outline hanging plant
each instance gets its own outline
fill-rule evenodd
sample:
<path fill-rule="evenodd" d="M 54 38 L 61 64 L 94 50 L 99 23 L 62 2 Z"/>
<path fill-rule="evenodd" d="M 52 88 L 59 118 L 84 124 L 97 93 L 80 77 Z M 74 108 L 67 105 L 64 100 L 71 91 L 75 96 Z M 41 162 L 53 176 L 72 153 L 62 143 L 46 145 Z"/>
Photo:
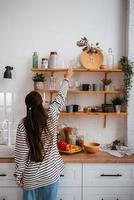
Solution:
<path fill-rule="evenodd" d="M 133 67 L 134 63 L 127 58 L 129 57 L 123 56 L 124 57 L 120 58 L 119 63 L 121 64 L 123 72 L 124 72 L 124 87 L 125 91 L 124 96 L 124 102 L 126 102 L 126 104 L 129 100 L 130 95 L 130 91 L 132 88 L 132 81 L 133 83 L 132 79 L 134 74 L 134 70 Z"/>

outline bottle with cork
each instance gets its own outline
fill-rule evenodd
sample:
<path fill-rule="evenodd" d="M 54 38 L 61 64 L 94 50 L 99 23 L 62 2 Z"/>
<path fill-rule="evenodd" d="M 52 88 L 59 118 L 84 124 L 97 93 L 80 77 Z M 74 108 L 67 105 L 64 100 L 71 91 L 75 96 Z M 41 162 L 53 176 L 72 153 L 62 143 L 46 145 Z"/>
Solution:
<path fill-rule="evenodd" d="M 109 69 L 115 68 L 114 67 L 114 57 L 113 53 L 112 48 L 110 48 L 108 49 L 107 60 L 107 65 Z"/>
<path fill-rule="evenodd" d="M 33 52 L 32 58 L 32 62 L 33 68 L 38 68 L 38 53 L 37 52 Z"/>

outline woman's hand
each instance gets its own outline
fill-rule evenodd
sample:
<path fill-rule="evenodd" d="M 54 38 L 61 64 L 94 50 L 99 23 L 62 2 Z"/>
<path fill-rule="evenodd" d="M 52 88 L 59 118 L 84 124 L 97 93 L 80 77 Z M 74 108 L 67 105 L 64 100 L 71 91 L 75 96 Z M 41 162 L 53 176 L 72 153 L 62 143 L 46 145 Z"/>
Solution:
<path fill-rule="evenodd" d="M 21 184 L 17 184 L 18 187 L 23 188 L 23 183 L 19 183 Z"/>
<path fill-rule="evenodd" d="M 70 68 L 64 73 L 64 77 L 66 78 L 70 78 L 71 77 L 73 73 L 73 70 L 74 69 Z"/>

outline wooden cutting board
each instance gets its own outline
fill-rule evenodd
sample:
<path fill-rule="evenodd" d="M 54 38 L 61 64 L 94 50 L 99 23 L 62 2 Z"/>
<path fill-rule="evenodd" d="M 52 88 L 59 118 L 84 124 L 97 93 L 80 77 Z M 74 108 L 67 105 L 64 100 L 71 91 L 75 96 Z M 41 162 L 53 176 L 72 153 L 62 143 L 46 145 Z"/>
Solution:
<path fill-rule="evenodd" d="M 104 64 L 103 63 L 103 55 L 101 51 L 99 49 L 98 51 L 95 55 L 95 53 L 87 53 L 87 51 L 83 51 L 80 56 L 80 64 L 84 67 L 88 69 L 94 70 L 95 69 L 100 69 L 100 65 Z"/>

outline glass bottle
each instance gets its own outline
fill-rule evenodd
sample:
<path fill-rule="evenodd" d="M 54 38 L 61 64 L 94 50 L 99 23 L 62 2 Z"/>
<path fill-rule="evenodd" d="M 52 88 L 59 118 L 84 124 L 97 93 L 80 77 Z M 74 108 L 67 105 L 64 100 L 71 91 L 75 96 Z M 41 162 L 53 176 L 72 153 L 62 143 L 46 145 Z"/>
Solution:
<path fill-rule="evenodd" d="M 38 68 L 38 56 L 37 52 L 33 52 L 32 60 L 33 64 L 32 62 L 33 65 L 33 68 Z"/>
<path fill-rule="evenodd" d="M 53 75 L 51 75 L 49 85 L 49 89 L 53 90 L 54 88 L 55 90 L 55 79 Z"/>
<path fill-rule="evenodd" d="M 107 62 L 107 66 L 112 69 L 114 66 L 114 57 L 113 53 L 112 48 L 110 48 L 108 49 Z"/>

